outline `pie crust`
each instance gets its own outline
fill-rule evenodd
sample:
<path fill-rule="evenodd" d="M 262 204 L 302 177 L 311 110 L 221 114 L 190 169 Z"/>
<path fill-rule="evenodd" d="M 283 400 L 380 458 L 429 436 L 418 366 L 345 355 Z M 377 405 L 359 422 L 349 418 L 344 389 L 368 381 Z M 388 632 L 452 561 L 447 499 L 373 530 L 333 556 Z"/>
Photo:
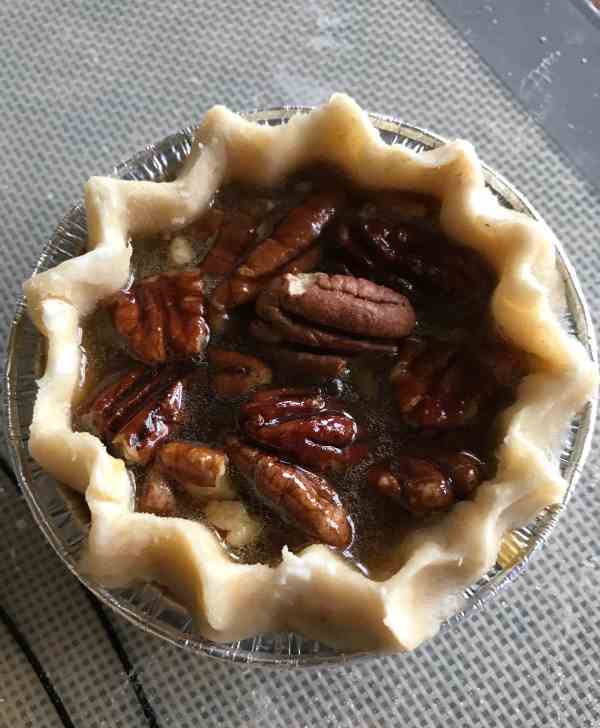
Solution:
<path fill-rule="evenodd" d="M 295 116 L 285 125 L 271 127 L 249 122 L 220 105 L 211 109 L 196 132 L 191 151 L 179 178 L 171 182 L 123 181 L 106 177 L 92 177 L 85 186 L 90 251 L 25 282 L 28 312 L 48 341 L 47 366 L 39 386 L 30 432 L 30 453 L 55 478 L 84 494 L 91 512 L 91 529 L 82 568 L 105 586 L 123 586 L 139 579 L 163 583 L 193 612 L 201 635 L 216 641 L 236 640 L 264 632 L 292 630 L 342 649 L 411 649 L 437 632 L 441 621 L 456 610 L 463 590 L 484 575 L 495 562 L 504 532 L 529 523 L 544 507 L 560 501 L 566 486 L 559 469 L 561 441 L 571 420 L 597 387 L 597 371 L 582 345 L 560 326 L 565 294 L 555 259 L 555 237 L 547 226 L 501 206 L 486 187 L 481 165 L 471 144 L 459 140 L 422 153 L 384 143 L 364 112 L 351 98 L 336 93 L 322 108 Z M 276 184 L 299 169 L 321 160 L 335 164 L 362 188 L 392 188 L 432 195 L 441 201 L 441 228 L 450 237 L 479 251 L 495 268 L 500 279 L 492 300 L 493 317 L 507 338 L 532 355 L 532 372 L 519 385 L 516 403 L 502 415 L 503 438 L 498 450 L 497 476 L 479 487 L 473 500 L 458 503 L 439 525 L 416 532 L 406 548 L 404 566 L 385 582 L 375 582 L 362 575 L 326 546 L 314 545 L 296 555 L 284 549 L 279 566 L 234 563 L 208 526 L 188 520 L 134 512 L 134 490 L 124 462 L 111 456 L 96 436 L 72 430 L 72 403 L 77 389 L 80 366 L 80 322 L 104 297 L 127 285 L 131 252 L 129 239 L 183 228 L 204 211 L 218 187 L 231 181 L 264 186 Z"/>

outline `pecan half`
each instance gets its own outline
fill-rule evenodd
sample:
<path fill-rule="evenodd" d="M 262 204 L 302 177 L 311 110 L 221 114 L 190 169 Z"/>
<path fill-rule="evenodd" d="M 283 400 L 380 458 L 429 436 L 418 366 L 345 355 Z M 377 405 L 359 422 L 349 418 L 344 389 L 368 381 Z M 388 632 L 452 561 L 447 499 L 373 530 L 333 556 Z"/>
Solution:
<path fill-rule="evenodd" d="M 209 330 L 204 318 L 203 285 L 200 271 L 195 269 L 149 277 L 118 293 L 107 302 L 117 332 L 123 336 L 132 356 L 148 364 L 159 364 L 175 358 L 186 358 L 201 355 L 208 341 Z"/>
<path fill-rule="evenodd" d="M 476 372 L 469 362 L 464 360 L 459 345 L 442 342 L 428 342 L 424 340 L 413 339 L 405 341 L 400 353 L 399 360 L 390 376 L 397 404 L 404 419 L 410 424 L 422 427 L 454 427 L 462 425 L 474 418 L 478 413 L 482 395 Z"/>
<path fill-rule="evenodd" d="M 261 321 L 251 323 L 251 334 L 264 341 L 292 343 L 329 351 L 354 353 L 371 351 L 389 353 L 396 352 L 396 340 L 407 335 L 415 326 L 415 316 L 409 301 L 402 295 L 365 279 L 338 275 L 330 276 L 324 273 L 287 275 L 276 278 L 257 300 L 256 311 Z"/>
<path fill-rule="evenodd" d="M 288 464 L 276 457 L 249 445 L 237 438 L 231 436 L 226 443 L 226 448 L 231 460 L 247 480 L 253 485 L 256 495 L 285 520 L 291 523 L 320 542 L 342 549 L 348 547 L 352 539 L 352 527 L 348 516 L 336 492 L 325 479 L 300 467 Z"/>
<path fill-rule="evenodd" d="M 83 425 L 96 432 L 119 455 L 129 462 L 144 465 L 148 463 L 159 443 L 172 433 L 174 426 L 182 419 L 185 381 L 176 368 L 167 368 L 158 373 L 152 370 L 136 367 L 126 372 L 122 372 L 101 389 L 91 402 L 83 407 L 79 416 Z"/>
<path fill-rule="evenodd" d="M 368 449 L 364 442 L 359 442 L 359 431 L 355 419 L 343 409 L 339 401 L 310 390 L 290 389 L 276 389 L 257 392 L 240 410 L 240 419 L 243 430 L 247 437 L 261 445 L 276 451 L 301 464 L 320 471 L 335 470 L 358 463 L 366 457 Z"/>
<path fill-rule="evenodd" d="M 376 464 L 369 469 L 368 480 L 369 485 L 382 495 L 391 498 L 414 515 L 424 515 L 446 510 L 461 498 L 467 498 L 483 480 L 483 463 L 471 453 L 461 452 L 447 454 L 431 459 L 402 456 L 394 460 Z"/>
<path fill-rule="evenodd" d="M 270 275 L 307 250 L 321 234 L 326 225 L 330 222 L 343 204 L 346 195 L 340 190 L 330 190 L 311 193 L 302 204 L 291 210 L 275 229 L 270 237 L 260 243 L 240 266 L 237 273 L 246 278 L 260 278 Z"/>
<path fill-rule="evenodd" d="M 255 357 L 234 351 L 230 351 L 213 347 L 208 350 L 208 360 L 214 370 L 212 381 L 217 394 L 222 397 L 236 397 L 249 392 L 259 386 L 269 384 L 272 380 L 272 371 L 265 363 Z"/>
<path fill-rule="evenodd" d="M 460 498 L 468 498 L 483 480 L 485 473 L 485 464 L 477 457 L 472 453 L 465 451 L 451 453 L 441 454 L 435 455 L 435 460 L 446 475 L 451 478 L 452 484 L 456 495 Z"/>
<path fill-rule="evenodd" d="M 368 478 L 369 484 L 380 493 L 395 500 L 407 510 L 416 515 L 422 515 L 433 512 L 447 510 L 455 501 L 455 496 L 449 481 L 435 464 L 426 460 L 405 456 L 387 464 L 380 464 L 375 466 L 370 470 Z"/>
<path fill-rule="evenodd" d="M 496 278 L 490 265 L 474 250 L 451 242 L 442 235 L 410 222 L 387 222 L 378 218 L 372 219 L 355 216 L 340 222 L 332 237 L 334 247 L 353 273 L 370 277 L 403 292 L 420 292 L 422 296 L 443 295 L 454 303 L 480 308 L 488 302 L 494 287 Z"/>
<path fill-rule="evenodd" d="M 467 424 L 476 418 L 484 404 L 501 392 L 509 389 L 516 384 L 523 372 L 519 356 L 499 341 L 479 342 L 479 344 L 441 342 L 415 338 L 406 340 L 401 349 L 398 362 L 392 371 L 390 377 L 400 412 L 407 423 L 420 427 L 449 428 Z"/>
<path fill-rule="evenodd" d="M 211 306 L 217 312 L 226 312 L 254 299 L 258 294 L 276 275 L 290 271 L 307 271 L 316 266 L 320 257 L 320 250 L 313 247 L 325 227 L 333 218 L 344 202 L 344 195 L 341 191 L 333 190 L 313 193 L 301 205 L 292 209 L 276 227 L 271 236 L 267 238 L 254 247 L 230 277 L 217 288 L 211 300 Z"/>
<path fill-rule="evenodd" d="M 182 487 L 192 496 L 196 498 L 216 498 L 227 499 L 235 496 L 235 491 L 229 478 L 228 469 L 228 458 L 223 451 L 211 448 L 201 443 L 185 441 L 173 441 L 161 446 L 157 452 L 154 468 L 166 478 L 173 481 L 177 485 Z"/>

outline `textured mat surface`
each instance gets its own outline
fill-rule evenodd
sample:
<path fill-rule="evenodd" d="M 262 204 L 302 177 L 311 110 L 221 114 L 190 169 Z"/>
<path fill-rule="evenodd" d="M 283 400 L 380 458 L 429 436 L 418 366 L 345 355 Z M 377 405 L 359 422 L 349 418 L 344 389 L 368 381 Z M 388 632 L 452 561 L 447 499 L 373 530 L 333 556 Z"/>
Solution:
<path fill-rule="evenodd" d="M 398 116 L 450 136 L 463 136 L 475 142 L 481 156 L 520 188 L 553 226 L 575 263 L 595 313 L 600 299 L 597 228 L 600 217 L 600 196 L 581 177 L 430 2 L 232 2 L 49 2 L 21 0 L 0 6 L 0 158 L 4 163 L 0 184 L 1 249 L 0 346 L 4 344 L 19 286 L 60 216 L 78 196 L 88 175 L 109 172 L 114 163 L 168 132 L 197 120 L 212 103 L 223 102 L 236 109 L 292 103 L 317 104 L 335 90 L 348 91 L 366 108 Z M 91 601 L 46 545 L 22 501 L 0 482 L 0 726 L 218 726 L 463 726 L 600 726 L 600 546 L 600 502 L 595 486 L 600 464 L 596 450 L 567 512 L 546 549 L 527 572 L 489 608 L 411 654 L 333 670 L 291 673 L 257 672 L 190 657 L 107 615 Z"/>

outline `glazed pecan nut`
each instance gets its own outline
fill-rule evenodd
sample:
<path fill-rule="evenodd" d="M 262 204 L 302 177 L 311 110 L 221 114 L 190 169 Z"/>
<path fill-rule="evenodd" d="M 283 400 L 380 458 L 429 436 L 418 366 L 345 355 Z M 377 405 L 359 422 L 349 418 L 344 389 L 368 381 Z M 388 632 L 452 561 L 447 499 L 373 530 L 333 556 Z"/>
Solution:
<path fill-rule="evenodd" d="M 376 464 L 369 469 L 368 484 L 381 494 L 392 499 L 414 515 L 424 515 L 446 510 L 459 499 L 468 498 L 482 481 L 484 477 L 484 463 L 472 453 L 462 451 L 460 452 L 440 454 L 429 458 L 402 456 L 394 460 Z"/>
<path fill-rule="evenodd" d="M 352 527 L 348 516 L 335 491 L 325 479 L 300 467 L 289 464 L 234 437 L 227 439 L 226 448 L 231 460 L 243 475 L 252 485 L 257 496 L 282 517 L 318 541 L 342 549 L 348 547 L 352 539 Z"/>
<path fill-rule="evenodd" d="M 482 341 L 477 345 L 416 339 L 407 339 L 401 347 L 398 362 L 392 371 L 390 377 L 399 409 L 407 423 L 420 427 L 449 428 L 461 426 L 473 421 L 487 401 L 515 386 L 523 372 L 518 357 L 499 340 Z"/>
<path fill-rule="evenodd" d="M 484 479 L 486 475 L 486 467 L 484 462 L 472 453 L 465 451 L 458 452 L 439 454 L 435 456 L 435 460 L 441 469 L 451 480 L 454 491 L 458 498 L 465 499 L 471 495 Z"/>
<path fill-rule="evenodd" d="M 258 390 L 241 408 L 241 421 L 257 418 L 262 423 L 274 421 L 285 414 L 286 416 L 301 415 L 310 415 L 325 410 L 327 405 L 327 400 L 318 389 L 277 388 Z"/>
<path fill-rule="evenodd" d="M 212 347 L 208 352 L 207 358 L 213 369 L 212 382 L 217 394 L 222 397 L 235 397 L 246 394 L 259 386 L 269 384 L 272 380 L 272 371 L 266 364 L 256 357 L 233 351 Z"/>
<path fill-rule="evenodd" d="M 89 429 L 99 434 L 103 438 L 108 435 L 114 435 L 127 421 L 131 414 L 141 407 L 145 399 L 153 389 L 153 378 L 150 371 L 140 366 L 136 366 L 128 370 L 117 372 L 102 383 L 90 399 L 82 404 L 78 412 L 79 419 L 84 428 Z"/>
<path fill-rule="evenodd" d="M 313 274 L 287 275 L 275 279 L 257 300 L 256 311 L 261 321 L 251 325 L 251 332 L 260 339 L 270 338 L 271 342 L 282 341 L 330 351 L 355 353 L 365 351 L 395 352 L 396 340 L 409 334 L 415 324 L 415 316 L 409 301 L 402 295 L 364 279 L 338 275 L 330 276 L 324 273 Z"/>
<path fill-rule="evenodd" d="M 158 373 L 152 370 L 136 367 L 130 371 L 118 373 L 108 385 L 103 386 L 91 402 L 85 405 L 80 413 L 80 420 L 83 425 L 96 432 L 120 456 L 129 462 L 144 465 L 151 459 L 157 446 L 172 433 L 174 428 L 183 416 L 183 402 L 185 387 L 185 379 L 177 368 L 167 368 Z"/>
<path fill-rule="evenodd" d="M 443 342 L 429 342 L 422 340 L 411 340 L 404 343 L 400 353 L 399 360 L 390 376 L 398 406 L 405 420 L 412 425 L 422 427 L 447 428 L 461 426 L 474 419 L 478 413 L 483 394 L 483 386 L 476 370 L 468 359 L 464 357 L 459 345 Z"/>
<path fill-rule="evenodd" d="M 244 434 L 253 441 L 301 464 L 319 471 L 336 470 L 358 463 L 368 455 L 366 443 L 358 442 L 358 427 L 354 418 L 342 408 L 341 404 L 332 397 L 327 397 L 309 390 L 284 389 L 280 390 L 262 390 L 241 407 L 240 418 Z"/>
<path fill-rule="evenodd" d="M 204 317 L 203 286 L 200 270 L 186 270 L 180 272 L 168 273 L 143 279 L 125 291 L 121 291 L 108 301 L 107 305 L 111 311 L 115 329 L 123 337 L 132 356 L 148 364 L 160 364 L 172 359 L 188 358 L 201 355 L 208 341 L 209 329 Z"/>
<path fill-rule="evenodd" d="M 330 190 L 311 193 L 302 204 L 292 209 L 284 219 L 276 228 L 271 236 L 260 243 L 250 254 L 239 268 L 239 275 L 248 278 L 261 278 L 272 274 L 295 258 L 313 244 L 344 203 L 345 196 L 342 190 Z"/>
<path fill-rule="evenodd" d="M 232 485 L 229 477 L 227 456 L 223 451 L 211 448 L 201 443 L 185 441 L 172 441 L 161 446 L 157 453 L 154 468 L 166 478 L 185 489 L 193 498 L 215 498 L 228 499 L 235 496 L 235 490 Z"/>
<path fill-rule="evenodd" d="M 112 448 L 127 461 L 143 465 L 149 461 L 156 446 L 170 435 L 175 424 L 181 419 L 182 413 L 184 385 L 182 381 L 176 381 L 169 385 L 155 400 L 148 403 L 124 425 L 112 440 Z"/>
<path fill-rule="evenodd" d="M 450 482 L 435 464 L 427 460 L 405 456 L 390 463 L 375 465 L 369 472 L 368 481 L 371 486 L 381 494 L 391 498 L 397 502 L 404 508 L 415 515 L 423 515 L 448 509 L 455 501 L 455 495 Z"/>

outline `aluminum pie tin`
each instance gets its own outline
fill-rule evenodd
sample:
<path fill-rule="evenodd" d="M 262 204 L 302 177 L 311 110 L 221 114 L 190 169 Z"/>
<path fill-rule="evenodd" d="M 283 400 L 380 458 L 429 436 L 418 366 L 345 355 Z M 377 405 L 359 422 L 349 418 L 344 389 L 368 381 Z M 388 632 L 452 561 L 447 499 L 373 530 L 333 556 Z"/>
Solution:
<path fill-rule="evenodd" d="M 218 643 L 205 639 L 195 631 L 190 614 L 151 583 L 124 589 L 106 589 L 78 571 L 78 558 L 85 543 L 89 526 L 85 512 L 77 498 L 38 466 L 28 454 L 28 434 L 37 389 L 35 380 L 41 373 L 35 369 L 43 339 L 28 318 L 21 298 L 12 323 L 5 374 L 5 411 L 8 446 L 16 476 L 35 519 L 48 541 L 71 572 L 105 604 L 145 631 L 191 652 L 235 663 L 285 668 L 342 663 L 377 656 L 378 652 L 341 652 L 294 633 L 260 635 L 231 643 Z M 442 624 L 442 630 L 448 629 L 483 607 L 500 591 L 520 575 L 546 542 L 573 492 L 589 450 L 597 404 L 595 398 L 573 419 L 561 456 L 561 468 L 568 485 L 562 502 L 548 507 L 528 526 L 509 533 L 505 538 L 497 563 L 485 576 L 465 590 L 463 608 Z M 138 153 L 115 168 L 113 175 L 124 180 L 155 180 L 173 179 L 190 150 L 193 130 L 185 128 Z M 66 214 L 41 253 L 34 271 L 41 272 L 85 252 L 87 236 L 85 209 L 81 201 Z M 597 351 L 593 326 L 576 274 L 560 243 L 557 247 L 557 265 L 564 281 L 568 311 L 566 326 L 583 344 L 592 359 L 597 363 Z M 370 119 L 387 144 L 400 144 L 419 151 L 445 144 L 445 139 L 429 131 L 386 116 L 370 114 Z M 487 184 L 503 205 L 521 212 L 537 220 L 542 219 L 525 198 L 500 175 L 483 164 Z M 310 111 L 308 107 L 288 106 L 248 112 L 242 116 L 259 123 L 273 125 L 285 123 L 295 114 Z"/>

